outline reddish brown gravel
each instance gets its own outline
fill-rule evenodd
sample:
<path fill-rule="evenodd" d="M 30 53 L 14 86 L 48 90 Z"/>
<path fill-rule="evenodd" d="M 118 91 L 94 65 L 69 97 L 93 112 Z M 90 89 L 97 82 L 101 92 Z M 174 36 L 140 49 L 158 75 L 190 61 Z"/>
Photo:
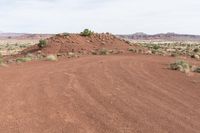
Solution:
<path fill-rule="evenodd" d="M 180 72 L 167 69 L 167 64 L 175 58 L 155 56 L 144 56 L 140 55 L 130 56 L 94 56 L 82 57 L 78 59 L 62 59 L 56 62 L 47 62 L 47 61 L 23 63 L 18 65 L 14 64 L 7 67 L 0 67 L 0 133 L 200 133 L 200 74 L 185 74 Z"/>

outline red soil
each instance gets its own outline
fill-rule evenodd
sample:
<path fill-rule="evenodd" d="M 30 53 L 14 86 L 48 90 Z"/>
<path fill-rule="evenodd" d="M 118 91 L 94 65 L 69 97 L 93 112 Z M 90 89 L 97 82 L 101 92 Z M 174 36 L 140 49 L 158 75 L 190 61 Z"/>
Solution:
<path fill-rule="evenodd" d="M 129 47 L 130 47 L 127 41 L 121 40 L 113 35 L 109 34 L 94 34 L 88 37 L 85 37 L 78 34 L 71 34 L 68 36 L 61 35 L 52 37 L 47 39 L 48 44 L 46 48 L 41 49 L 41 52 L 45 54 L 54 54 L 70 52 L 76 52 L 80 53 L 89 54 L 93 51 L 105 48 L 108 50 L 113 50 L 127 52 Z M 39 49 L 37 45 L 35 45 L 23 51 L 22 53 L 33 53 L 38 51 Z M 141 47 L 137 46 L 131 46 L 134 48 L 138 49 Z"/>
<path fill-rule="evenodd" d="M 181 72 L 168 70 L 166 67 L 168 63 L 174 60 L 174 58 L 157 56 L 144 56 L 140 55 L 130 56 L 116 56 L 91 56 L 68 60 L 62 59 L 56 62 L 46 62 L 44 61 L 30 62 L 17 65 L 11 65 L 6 68 L 0 68 L 0 106 L 0 132 L 3 133 L 170 133 L 199 133 L 200 129 L 200 74 L 187 75 Z"/>

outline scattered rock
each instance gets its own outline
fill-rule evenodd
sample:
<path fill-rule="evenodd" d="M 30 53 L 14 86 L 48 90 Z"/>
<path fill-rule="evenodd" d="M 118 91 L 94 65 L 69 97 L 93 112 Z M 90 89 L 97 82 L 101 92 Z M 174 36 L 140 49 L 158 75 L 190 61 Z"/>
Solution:
<path fill-rule="evenodd" d="M 58 53 L 57 56 L 59 57 L 63 55 L 62 53 Z"/>
<path fill-rule="evenodd" d="M 165 51 L 170 52 L 176 52 L 176 49 L 168 49 Z"/>
<path fill-rule="evenodd" d="M 151 55 L 152 53 L 152 51 L 151 50 L 147 50 L 146 53 L 146 54 Z"/>
<path fill-rule="evenodd" d="M 194 56 L 195 59 L 200 59 L 200 56 L 196 54 Z"/>
<path fill-rule="evenodd" d="M 105 42 L 101 42 L 101 45 L 105 45 L 107 43 Z"/>

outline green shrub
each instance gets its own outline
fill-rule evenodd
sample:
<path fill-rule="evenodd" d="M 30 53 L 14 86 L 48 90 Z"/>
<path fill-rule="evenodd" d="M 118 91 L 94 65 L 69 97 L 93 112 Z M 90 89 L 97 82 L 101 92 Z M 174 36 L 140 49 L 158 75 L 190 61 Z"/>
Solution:
<path fill-rule="evenodd" d="M 57 34 L 54 36 L 60 37 L 62 35 L 58 33 L 59 34 Z"/>
<path fill-rule="evenodd" d="M 177 70 L 183 72 L 189 72 L 191 67 L 191 65 L 185 61 L 181 60 L 180 60 L 178 61 L 177 61 L 173 63 L 170 64 L 170 69 L 175 70 Z"/>
<path fill-rule="evenodd" d="M 70 34 L 71 33 L 66 33 L 66 32 L 62 34 L 65 36 L 69 36 Z"/>
<path fill-rule="evenodd" d="M 160 46 L 158 45 L 154 45 L 152 48 L 156 50 L 160 49 Z"/>
<path fill-rule="evenodd" d="M 38 44 L 38 47 L 41 48 L 46 47 L 47 43 L 46 40 L 40 40 Z"/>
<path fill-rule="evenodd" d="M 57 61 L 57 56 L 55 55 L 49 55 L 45 58 L 49 61 Z"/>
<path fill-rule="evenodd" d="M 195 53 L 200 52 L 200 49 L 198 48 L 196 48 L 193 50 Z"/>
<path fill-rule="evenodd" d="M 84 30 L 84 31 L 79 34 L 82 36 L 91 36 L 93 33 L 91 30 L 87 29 Z"/>
<path fill-rule="evenodd" d="M 20 63 L 23 62 L 28 62 L 32 60 L 32 58 L 28 57 L 24 57 L 20 58 L 18 58 L 17 57 L 16 62 Z"/>
<path fill-rule="evenodd" d="M 101 55 L 105 55 L 109 54 L 109 51 L 107 49 L 103 48 L 99 50 L 99 54 Z"/>

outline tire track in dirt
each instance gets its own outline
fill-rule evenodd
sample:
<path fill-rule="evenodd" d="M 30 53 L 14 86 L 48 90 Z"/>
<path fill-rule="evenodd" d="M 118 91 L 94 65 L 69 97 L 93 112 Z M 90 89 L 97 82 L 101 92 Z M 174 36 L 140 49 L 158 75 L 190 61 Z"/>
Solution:
<path fill-rule="evenodd" d="M 173 99 L 176 101 L 179 101 L 180 106 L 182 104 L 183 104 L 180 100 L 176 98 L 176 99 L 173 98 L 177 97 L 175 95 L 171 95 L 174 93 L 167 93 L 169 92 L 161 89 L 164 88 L 169 88 L 167 87 L 171 88 L 170 87 L 165 85 L 164 86 L 161 84 L 164 84 L 164 82 L 158 83 L 154 82 L 154 76 L 150 75 L 146 73 L 146 70 L 148 70 L 148 68 L 145 68 L 144 70 L 143 66 L 145 65 L 141 64 L 136 64 L 140 67 L 137 68 L 141 68 L 141 70 L 137 69 L 137 70 L 141 73 L 137 75 L 139 76 L 140 75 L 144 75 L 143 78 L 144 81 L 153 87 L 153 88 L 158 88 L 159 89 L 158 92 L 160 91 L 162 91 L 162 93 L 168 96 L 169 96 L 171 97 L 165 99 Z M 160 94 L 158 93 L 158 94 L 151 98 L 151 101 L 153 97 L 154 100 L 154 98 L 159 96 Z M 146 78 L 150 80 L 148 81 L 146 81 Z M 174 87 L 173 87 L 175 89 L 179 89 Z M 187 108 L 189 107 L 186 107 L 184 104 L 185 108 Z M 140 80 L 142 81 L 142 77 Z M 154 89 L 154 93 L 155 93 L 155 89 Z M 176 115 L 180 115 L 178 114 L 176 113 Z M 200 123 L 196 123 L 197 125 Z M 149 89 L 153 90 L 150 88 L 149 88 Z M 156 100 L 155 102 L 153 103 L 156 103 Z M 170 105 L 171 104 L 167 105 L 170 106 Z M 182 112 L 177 112 L 180 113 Z M 157 77 L 159 77 L 158 75 Z M 159 88 L 160 86 L 160 90 Z M 161 98 L 160 100 L 162 100 Z M 163 107 L 165 107 L 164 105 Z M 185 126 L 187 126 L 186 124 Z M 158 99 L 157 101 L 158 102 Z"/>
<path fill-rule="evenodd" d="M 182 73 L 166 69 L 166 65 L 174 59 L 167 57 L 137 55 L 133 56 L 115 56 L 92 56 L 69 60 L 62 59 L 57 62 L 31 62 L 18 65 L 13 65 L 7 68 L 0 68 L 0 75 L 2 76 L 0 80 L 0 106 L 0 132 L 7 133 L 11 132 L 15 133 L 31 133 L 35 132 L 40 133 L 62 133 L 66 132 L 75 133 L 132 133 L 166 133 L 170 132 L 183 133 L 198 133 L 200 130 L 200 82 L 192 82 L 198 80 L 200 75 L 188 76 Z"/>

